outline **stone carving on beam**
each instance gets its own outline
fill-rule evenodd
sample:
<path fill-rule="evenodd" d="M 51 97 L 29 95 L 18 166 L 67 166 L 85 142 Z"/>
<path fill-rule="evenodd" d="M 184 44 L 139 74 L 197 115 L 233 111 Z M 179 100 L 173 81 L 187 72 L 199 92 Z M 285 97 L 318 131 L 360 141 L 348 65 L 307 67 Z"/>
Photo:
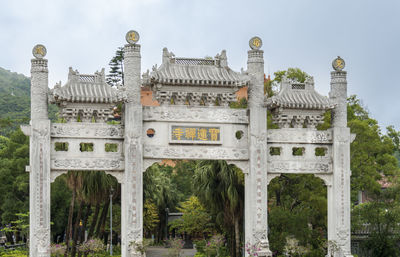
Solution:
<path fill-rule="evenodd" d="M 278 173 L 273 173 L 275 174 L 268 174 L 267 177 L 267 185 L 269 185 L 271 181 L 275 178 L 280 176 L 282 174 Z"/>
<path fill-rule="evenodd" d="M 61 176 L 62 175 L 67 173 L 69 171 L 65 170 L 51 170 L 50 175 L 50 179 L 51 183 L 53 183 L 57 177 Z"/>
<path fill-rule="evenodd" d="M 226 162 L 229 164 L 233 164 L 237 166 L 237 167 L 241 169 L 241 171 L 245 174 L 249 173 L 249 162 L 247 161 L 234 161 L 230 160 Z"/>
<path fill-rule="evenodd" d="M 143 155 L 144 153 L 144 158 L 151 159 L 198 159 L 205 160 L 209 159 L 226 160 L 248 160 L 249 156 L 249 152 L 247 148 L 239 149 L 241 148 L 229 148 L 215 147 L 183 146 L 172 146 L 164 147 L 149 145 L 145 145 Z"/>
<path fill-rule="evenodd" d="M 201 107 L 180 107 L 144 107 L 143 112 L 143 120 L 145 121 L 188 122 L 208 122 L 211 120 L 215 123 L 227 123 L 248 124 L 248 120 L 247 111 L 243 109 L 228 109 L 222 108 L 217 110 Z"/>
<path fill-rule="evenodd" d="M 162 159 L 143 159 L 143 172 L 144 172 L 151 166 L 155 163 L 161 163 L 162 161 Z"/>
<path fill-rule="evenodd" d="M 123 184 L 124 182 L 124 175 L 123 171 L 105 171 L 105 173 L 114 177 L 117 179 L 118 183 Z"/>
<path fill-rule="evenodd" d="M 323 180 L 325 185 L 328 186 L 332 186 L 333 182 L 333 178 L 332 174 L 314 174 L 314 176 L 319 178 Z"/>
<path fill-rule="evenodd" d="M 290 161 L 289 160 L 269 159 L 267 163 L 268 165 L 268 173 L 297 173 L 301 174 L 310 173 L 329 173 L 333 172 L 331 160 L 327 159 L 322 159 L 318 161 L 296 160 Z"/>
<path fill-rule="evenodd" d="M 119 139 L 123 139 L 124 131 L 122 126 L 120 125 L 96 124 L 98 123 L 88 124 L 81 124 L 77 123 L 73 124 L 63 123 L 53 123 L 51 127 L 51 137 L 62 137 L 85 138 L 106 138 Z"/>
<path fill-rule="evenodd" d="M 110 159 L 100 158 L 98 159 L 84 158 L 64 159 L 58 158 L 51 161 L 51 169 L 54 170 L 98 170 L 102 171 L 115 170 L 124 170 L 124 161 L 120 159 Z"/>
<path fill-rule="evenodd" d="M 286 128 L 284 129 L 272 129 L 268 130 L 268 143 L 303 143 L 326 144 L 332 144 L 332 131 L 331 129 L 324 131 L 310 130 L 304 129 Z"/>

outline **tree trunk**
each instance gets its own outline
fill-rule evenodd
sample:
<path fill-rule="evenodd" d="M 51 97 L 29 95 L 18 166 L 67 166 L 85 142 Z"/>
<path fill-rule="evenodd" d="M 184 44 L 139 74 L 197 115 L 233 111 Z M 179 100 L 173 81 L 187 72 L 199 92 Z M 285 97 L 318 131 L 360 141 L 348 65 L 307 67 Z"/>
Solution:
<path fill-rule="evenodd" d="M 239 257 L 240 255 L 240 239 L 239 222 L 239 218 L 236 214 L 234 217 L 234 221 L 235 237 L 236 246 L 235 248 L 236 256 Z"/>
<path fill-rule="evenodd" d="M 66 250 L 64 256 L 65 257 L 69 256 L 68 255 L 69 249 L 69 241 L 72 236 L 72 220 L 73 216 L 74 206 L 76 195 L 76 181 L 74 181 L 74 185 L 72 195 L 72 197 L 69 210 L 68 222 L 66 234 Z"/>
<path fill-rule="evenodd" d="M 82 244 L 84 242 L 85 238 L 85 234 L 87 222 L 91 212 L 91 206 L 89 203 L 86 207 L 86 211 L 84 216 L 83 219 L 83 225 L 81 230 L 80 233 L 78 241 L 79 241 L 79 244 Z M 82 256 L 82 252 L 78 251 L 78 257 L 80 257 Z"/>
<path fill-rule="evenodd" d="M 79 233 L 80 235 L 80 222 L 81 218 L 82 210 L 84 206 L 84 203 L 82 199 L 80 202 L 80 205 L 77 216 L 74 228 L 73 239 L 73 243 L 71 253 L 71 257 L 75 257 L 76 251 L 78 249 L 76 249 L 78 238 Z"/>
<path fill-rule="evenodd" d="M 109 205 L 109 201 L 107 201 L 104 205 L 103 209 L 102 210 L 99 221 L 98 220 L 95 236 L 96 238 L 100 238 L 101 234 L 101 228 L 104 221 L 106 219 Z"/>
<path fill-rule="evenodd" d="M 102 221 L 100 231 L 100 238 L 102 238 L 105 242 L 105 244 L 107 244 L 107 240 L 105 231 L 105 227 L 107 220 L 107 215 L 109 212 L 109 204 L 110 206 L 109 202 L 108 202 L 105 207 L 105 214 Z"/>
<path fill-rule="evenodd" d="M 99 200 L 96 204 L 95 211 L 90 228 L 88 234 L 88 239 L 92 238 L 92 237 L 94 233 L 95 228 L 98 220 L 98 216 L 100 211 L 100 202 Z"/>

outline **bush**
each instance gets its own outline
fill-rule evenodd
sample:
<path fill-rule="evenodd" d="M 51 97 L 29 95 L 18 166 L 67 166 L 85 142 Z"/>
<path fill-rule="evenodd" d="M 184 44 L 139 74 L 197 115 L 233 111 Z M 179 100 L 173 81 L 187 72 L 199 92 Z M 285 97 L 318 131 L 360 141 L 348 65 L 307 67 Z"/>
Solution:
<path fill-rule="evenodd" d="M 101 240 L 96 238 L 97 239 L 91 239 L 85 242 L 78 247 L 79 251 L 87 254 L 92 253 L 99 253 L 103 251 L 104 251 L 105 247 L 102 241 Z"/>
<path fill-rule="evenodd" d="M 184 244 L 184 241 L 180 239 L 171 239 L 173 240 L 169 240 L 169 244 L 171 247 L 168 251 L 168 257 L 179 257 Z"/>
<path fill-rule="evenodd" d="M 66 246 L 65 245 L 57 244 L 52 244 L 51 247 L 51 256 L 57 257 L 59 256 L 63 256 L 65 252 L 66 248 Z"/>

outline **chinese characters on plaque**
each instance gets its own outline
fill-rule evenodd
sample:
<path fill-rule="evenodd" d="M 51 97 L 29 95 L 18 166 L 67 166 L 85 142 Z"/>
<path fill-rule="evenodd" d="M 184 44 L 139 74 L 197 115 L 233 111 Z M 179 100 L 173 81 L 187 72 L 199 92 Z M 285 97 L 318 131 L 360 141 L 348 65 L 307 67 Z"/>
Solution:
<path fill-rule="evenodd" d="M 220 127 L 193 126 L 184 126 L 172 125 L 170 132 L 171 143 L 196 143 L 217 144 L 221 144 L 221 139 L 220 134 L 221 130 Z"/>

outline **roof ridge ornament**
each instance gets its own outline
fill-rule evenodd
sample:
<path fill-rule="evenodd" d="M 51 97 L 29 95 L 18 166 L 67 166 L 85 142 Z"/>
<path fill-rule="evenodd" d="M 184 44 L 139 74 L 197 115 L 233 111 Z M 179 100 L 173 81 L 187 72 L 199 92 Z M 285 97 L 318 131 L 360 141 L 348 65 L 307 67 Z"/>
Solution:
<path fill-rule="evenodd" d="M 37 59 L 41 59 L 45 57 L 47 53 L 47 50 L 45 46 L 41 44 L 37 44 L 37 46 L 36 44 L 32 50 L 32 53 L 35 58 Z"/>
<path fill-rule="evenodd" d="M 139 41 L 140 37 L 138 32 L 134 30 L 131 30 L 127 32 L 126 37 L 126 41 L 131 45 L 135 44 Z"/>
<path fill-rule="evenodd" d="M 345 61 L 339 56 L 333 60 L 332 65 L 333 69 L 336 71 L 342 71 L 344 69 L 345 65 Z"/>
<path fill-rule="evenodd" d="M 262 46 L 262 41 L 260 37 L 256 36 L 255 36 L 251 38 L 249 42 L 249 45 L 252 50 L 259 50 Z"/>

